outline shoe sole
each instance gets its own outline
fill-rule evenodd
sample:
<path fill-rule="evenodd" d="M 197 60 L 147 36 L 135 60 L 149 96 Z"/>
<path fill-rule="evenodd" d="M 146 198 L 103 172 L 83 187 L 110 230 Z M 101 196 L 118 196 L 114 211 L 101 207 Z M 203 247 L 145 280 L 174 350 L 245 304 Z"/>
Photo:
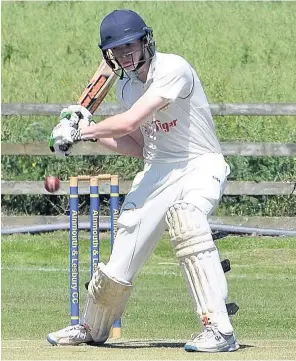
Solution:
<path fill-rule="evenodd" d="M 190 352 L 206 352 L 210 353 L 221 352 L 232 352 L 238 350 L 240 346 L 238 346 L 240 345 L 236 343 L 231 345 L 230 345 L 221 350 L 215 349 L 207 349 L 199 348 L 195 346 L 191 345 L 185 345 L 184 347 L 185 351 Z"/>

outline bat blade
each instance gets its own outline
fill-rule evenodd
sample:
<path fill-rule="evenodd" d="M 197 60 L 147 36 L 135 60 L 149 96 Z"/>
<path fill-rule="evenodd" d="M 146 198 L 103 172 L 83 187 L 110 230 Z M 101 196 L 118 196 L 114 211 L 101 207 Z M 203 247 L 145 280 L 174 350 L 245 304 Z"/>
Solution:
<path fill-rule="evenodd" d="M 106 63 L 105 60 L 103 60 L 87 86 L 78 101 L 78 103 L 86 108 L 93 114 L 102 102 L 110 89 L 113 85 L 116 79 L 116 74 L 112 70 Z"/>

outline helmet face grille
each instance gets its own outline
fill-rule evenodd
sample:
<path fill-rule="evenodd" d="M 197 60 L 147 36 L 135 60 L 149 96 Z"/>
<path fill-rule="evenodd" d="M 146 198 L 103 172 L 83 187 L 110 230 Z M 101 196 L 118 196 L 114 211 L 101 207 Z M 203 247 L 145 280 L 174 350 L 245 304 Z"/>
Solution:
<path fill-rule="evenodd" d="M 149 61 L 154 57 L 155 53 L 155 42 L 153 38 L 153 34 L 151 29 L 147 28 L 147 33 L 142 39 L 142 44 L 141 49 L 142 55 L 139 61 L 135 61 L 133 56 L 136 52 L 140 50 L 136 50 L 128 54 L 131 58 L 131 63 L 133 64 L 134 70 L 129 70 L 129 74 L 127 71 L 121 64 L 122 57 L 116 58 L 112 49 L 103 50 L 103 56 L 107 64 L 113 69 L 114 73 L 122 79 L 124 77 L 131 77 L 131 72 L 136 76 L 141 72 L 140 68 L 148 61 Z"/>

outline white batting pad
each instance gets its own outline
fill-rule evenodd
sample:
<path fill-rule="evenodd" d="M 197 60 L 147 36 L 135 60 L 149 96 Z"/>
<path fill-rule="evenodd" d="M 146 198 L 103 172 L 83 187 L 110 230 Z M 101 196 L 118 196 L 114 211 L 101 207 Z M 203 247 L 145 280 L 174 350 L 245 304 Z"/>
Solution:
<path fill-rule="evenodd" d="M 120 281 L 112 278 L 104 272 L 105 266 L 103 263 L 99 263 L 97 268 L 88 287 L 88 295 L 81 323 L 90 330 L 90 334 L 95 342 L 105 342 L 109 336 L 110 331 L 114 321 L 118 319 L 122 316 L 133 287 L 130 283 Z"/>
<path fill-rule="evenodd" d="M 168 209 L 166 216 L 166 221 L 169 227 L 169 231 L 172 242 L 175 248 L 176 256 L 183 270 L 196 306 L 196 311 L 201 320 L 205 324 L 211 324 L 217 326 L 222 333 L 229 334 L 234 332 L 228 316 L 225 303 L 227 296 L 227 285 L 225 275 L 221 266 L 218 252 L 211 235 L 211 231 L 206 217 L 201 211 L 192 204 L 184 203 L 177 203 Z"/>

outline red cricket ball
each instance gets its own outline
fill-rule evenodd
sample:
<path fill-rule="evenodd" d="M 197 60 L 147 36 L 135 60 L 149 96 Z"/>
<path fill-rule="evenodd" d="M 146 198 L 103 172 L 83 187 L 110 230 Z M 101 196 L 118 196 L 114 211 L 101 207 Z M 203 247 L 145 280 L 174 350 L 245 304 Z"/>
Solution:
<path fill-rule="evenodd" d="M 60 187 L 60 182 L 59 178 L 58 178 L 54 176 L 47 176 L 45 180 L 45 188 L 48 192 L 53 193 L 57 191 Z"/>

